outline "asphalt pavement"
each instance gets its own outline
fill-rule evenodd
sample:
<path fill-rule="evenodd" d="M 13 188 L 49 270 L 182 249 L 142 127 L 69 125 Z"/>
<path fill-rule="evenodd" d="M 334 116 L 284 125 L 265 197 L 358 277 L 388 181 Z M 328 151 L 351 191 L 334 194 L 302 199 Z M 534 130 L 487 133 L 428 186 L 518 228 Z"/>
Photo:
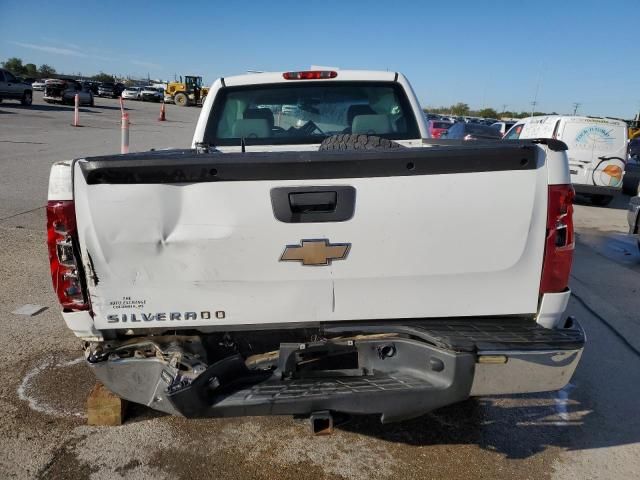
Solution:
<path fill-rule="evenodd" d="M 339 427 L 332 436 L 310 437 L 308 424 L 288 417 L 187 420 L 161 414 L 142 407 L 133 407 L 125 424 L 119 427 L 88 427 L 84 414 L 84 401 L 95 380 L 81 361 L 81 343 L 66 329 L 51 289 L 47 259 L 44 211 L 49 168 L 54 161 L 82 156 L 120 152 L 120 108 L 116 100 L 97 99 L 95 107 L 82 107 L 79 128 L 72 127 L 72 107 L 44 105 L 36 92 L 35 104 L 29 110 L 8 101 L 0 104 L 0 360 L 3 365 L 0 386 L 0 478 L 53 478 L 90 479 L 151 478 L 366 479 L 416 478 L 622 479 L 637 478 L 640 467 L 640 280 L 640 259 L 633 239 L 626 235 L 625 211 L 628 197 L 620 196 L 608 208 L 577 204 L 575 216 L 578 243 L 571 283 L 574 294 L 567 311 L 582 323 L 589 340 L 578 369 L 568 386 L 559 392 L 475 398 L 406 422 L 381 426 L 377 418 L 361 417 Z M 158 122 L 159 104 L 126 102 L 131 118 L 131 151 L 188 146 L 200 108 L 167 107 L 167 122 Z M 48 307 L 31 318 L 10 313 L 26 303 Z"/>

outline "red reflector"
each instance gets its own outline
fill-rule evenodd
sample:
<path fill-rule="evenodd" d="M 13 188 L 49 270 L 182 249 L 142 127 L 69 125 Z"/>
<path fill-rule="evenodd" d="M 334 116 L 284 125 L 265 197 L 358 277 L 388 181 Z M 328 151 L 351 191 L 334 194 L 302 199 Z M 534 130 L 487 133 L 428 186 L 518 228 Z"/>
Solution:
<path fill-rule="evenodd" d="M 49 201 L 47 205 L 47 240 L 53 286 L 62 307 L 73 310 L 88 310 L 90 306 L 85 293 L 79 265 L 77 232 L 74 201 Z"/>
<path fill-rule="evenodd" d="M 287 80 L 305 80 L 324 79 L 337 78 L 337 71 L 295 71 L 293 72 L 287 72 L 283 73 L 283 78 Z"/>
<path fill-rule="evenodd" d="M 546 236 L 543 266 L 540 287 L 540 293 L 557 293 L 567 290 L 575 245 L 574 241 L 573 210 L 574 188 L 570 185 L 550 185 L 548 189 L 548 200 Z"/>

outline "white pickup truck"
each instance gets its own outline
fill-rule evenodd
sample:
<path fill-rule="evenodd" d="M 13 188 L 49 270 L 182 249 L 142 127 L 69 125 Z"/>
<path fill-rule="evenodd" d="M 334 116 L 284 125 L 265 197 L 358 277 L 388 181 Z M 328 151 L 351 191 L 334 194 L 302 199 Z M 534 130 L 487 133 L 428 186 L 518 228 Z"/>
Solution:
<path fill-rule="evenodd" d="M 316 431 L 327 427 L 335 414 L 378 414 L 384 422 L 402 420 L 477 395 L 547 391 L 564 387 L 581 357 L 585 335 L 576 320 L 564 316 L 574 244 L 571 185 L 564 143 L 549 138 L 488 143 L 430 139 L 419 102 L 405 77 L 399 73 L 337 70 L 250 74 L 216 80 L 201 112 L 191 148 L 67 160 L 52 166 L 48 202 L 48 243 L 53 283 L 68 327 L 85 342 L 86 362 L 107 387 L 123 398 L 169 413 L 192 417 L 280 414 L 309 415 Z"/>

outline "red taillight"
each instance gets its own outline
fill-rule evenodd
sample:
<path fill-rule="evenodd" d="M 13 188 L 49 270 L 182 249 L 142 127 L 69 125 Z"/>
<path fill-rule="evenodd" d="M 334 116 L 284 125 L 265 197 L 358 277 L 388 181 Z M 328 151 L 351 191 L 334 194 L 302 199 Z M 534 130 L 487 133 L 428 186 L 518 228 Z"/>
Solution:
<path fill-rule="evenodd" d="M 90 308 L 84 289 L 79 266 L 77 232 L 74 202 L 66 200 L 62 201 L 49 201 L 47 205 L 47 239 L 50 263 L 51 275 L 54 289 L 62 306 L 66 309 L 77 310 L 86 310 Z"/>
<path fill-rule="evenodd" d="M 283 73 L 283 78 L 287 80 L 303 80 L 326 79 L 337 78 L 337 71 L 295 71 L 293 72 L 287 72 Z"/>
<path fill-rule="evenodd" d="M 567 290 L 575 245 L 573 222 L 572 218 L 573 210 L 574 188 L 570 185 L 550 185 L 548 189 L 548 197 L 547 220 L 545 248 L 540 289 L 540 293 L 557 293 Z"/>

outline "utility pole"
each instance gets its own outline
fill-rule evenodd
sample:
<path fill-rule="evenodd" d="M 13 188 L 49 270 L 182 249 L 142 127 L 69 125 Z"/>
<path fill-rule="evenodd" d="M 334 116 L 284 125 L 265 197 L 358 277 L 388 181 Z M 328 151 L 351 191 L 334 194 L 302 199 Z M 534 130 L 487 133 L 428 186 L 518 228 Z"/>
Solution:
<path fill-rule="evenodd" d="M 540 85 L 542 81 L 542 76 L 544 65 L 542 62 L 540 65 L 540 69 L 539 69 L 537 82 L 533 101 L 531 102 L 532 108 L 531 116 L 534 116 L 535 108 L 538 102 L 537 103 L 538 92 L 539 94 Z"/>
<path fill-rule="evenodd" d="M 578 102 L 574 102 L 573 105 L 574 109 L 573 111 L 573 115 L 576 116 L 577 114 L 578 109 L 581 105 L 582 104 Z"/>

